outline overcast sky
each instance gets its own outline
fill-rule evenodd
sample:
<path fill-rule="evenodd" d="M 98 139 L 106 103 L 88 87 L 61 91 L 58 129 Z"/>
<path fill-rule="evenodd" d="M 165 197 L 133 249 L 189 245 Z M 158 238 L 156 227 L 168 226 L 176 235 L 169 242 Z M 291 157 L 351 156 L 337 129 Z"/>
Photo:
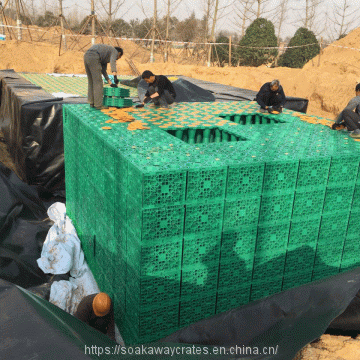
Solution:
<path fill-rule="evenodd" d="M 127 21 L 137 18 L 142 19 L 153 16 L 154 0 L 123 0 L 124 4 L 120 9 L 116 18 L 122 18 Z M 303 16 L 304 12 L 305 0 L 289 0 L 289 10 L 281 33 L 283 38 L 287 36 L 292 36 L 299 26 L 299 19 Z M 221 12 L 221 18 L 218 20 L 217 31 L 225 30 L 239 32 L 240 30 L 235 26 L 236 18 L 234 8 L 234 4 L 243 2 L 240 0 L 219 0 L 221 5 L 231 4 L 226 9 Z M 326 32 L 321 32 L 325 28 L 330 29 L 330 23 L 326 23 L 325 19 L 327 11 L 332 16 L 334 5 L 343 6 L 345 0 L 322 0 L 322 5 L 319 5 L 315 31 L 317 35 L 326 37 Z M 201 18 L 204 13 L 204 0 L 179 0 L 180 4 L 172 14 L 180 19 L 188 18 L 194 11 L 197 18 Z M 70 14 L 76 5 L 80 18 L 90 13 L 90 0 L 63 0 L 64 14 Z M 348 5 L 351 6 L 349 13 L 353 14 L 348 19 L 354 18 L 350 26 L 350 30 L 360 26 L 360 13 L 359 4 L 360 0 L 346 0 Z M 165 15 L 167 0 L 157 0 L 158 16 L 161 17 Z M 266 9 L 275 9 L 281 0 L 266 0 Z M 36 0 L 40 4 L 45 1 L 49 4 L 57 4 L 59 0 Z M 274 12 L 271 14 L 267 13 L 264 17 L 274 21 Z M 94 0 L 97 5 L 102 1 L 107 4 L 108 0 Z M 100 11 L 98 16 L 102 17 Z M 112 0 L 114 4 L 117 0 Z M 313 1 L 321 1 L 321 0 L 310 0 Z"/>

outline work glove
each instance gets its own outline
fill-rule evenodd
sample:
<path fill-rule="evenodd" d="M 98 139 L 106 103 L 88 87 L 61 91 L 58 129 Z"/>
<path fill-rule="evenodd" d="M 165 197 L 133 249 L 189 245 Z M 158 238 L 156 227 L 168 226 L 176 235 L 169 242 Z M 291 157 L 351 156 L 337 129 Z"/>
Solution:
<path fill-rule="evenodd" d="M 117 77 L 117 75 L 114 75 L 114 82 L 116 85 L 120 82 L 119 81 Z"/>
<path fill-rule="evenodd" d="M 332 129 L 335 130 L 337 130 L 345 125 L 343 124 L 345 123 L 335 123 L 332 125 Z"/>
<path fill-rule="evenodd" d="M 146 104 L 152 101 L 151 97 L 145 97 L 143 102 L 145 103 L 143 104 Z"/>
<path fill-rule="evenodd" d="M 269 107 L 268 110 L 268 112 L 272 114 L 275 113 L 277 114 L 282 112 L 282 108 L 280 107 Z"/>
<path fill-rule="evenodd" d="M 117 84 L 111 84 L 110 87 L 115 88 L 119 87 L 118 86 Z"/>

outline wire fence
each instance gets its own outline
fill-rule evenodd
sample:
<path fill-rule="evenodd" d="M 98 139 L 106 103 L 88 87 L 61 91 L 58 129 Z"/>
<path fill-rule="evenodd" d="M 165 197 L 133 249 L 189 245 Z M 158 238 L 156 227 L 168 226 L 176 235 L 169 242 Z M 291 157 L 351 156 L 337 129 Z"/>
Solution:
<path fill-rule="evenodd" d="M 59 46 L 59 55 L 69 50 L 86 51 L 93 43 L 106 43 L 115 46 L 123 46 L 126 56 L 141 63 L 147 63 L 153 58 L 155 62 L 161 62 L 166 61 L 181 64 L 206 65 L 210 66 L 213 65 L 222 66 L 226 64 L 235 66 L 240 64 L 240 60 L 239 50 L 243 49 L 260 50 L 264 52 L 277 50 L 280 55 L 288 49 L 309 47 L 319 45 L 318 43 L 308 44 L 296 46 L 289 46 L 286 44 L 270 47 L 242 46 L 238 44 L 213 42 L 191 42 L 144 38 L 132 38 L 97 35 L 93 36 L 81 31 L 75 34 L 72 30 L 60 27 L 60 23 L 48 28 L 40 28 L 36 26 L 22 26 L 0 23 L 0 35 L 4 35 L 8 39 L 18 40 L 28 42 L 44 42 Z M 331 46 L 359 51 L 360 49 L 337 45 L 329 44 Z M 321 42 L 321 51 L 325 48 Z M 151 55 L 152 43 L 154 52 Z"/>

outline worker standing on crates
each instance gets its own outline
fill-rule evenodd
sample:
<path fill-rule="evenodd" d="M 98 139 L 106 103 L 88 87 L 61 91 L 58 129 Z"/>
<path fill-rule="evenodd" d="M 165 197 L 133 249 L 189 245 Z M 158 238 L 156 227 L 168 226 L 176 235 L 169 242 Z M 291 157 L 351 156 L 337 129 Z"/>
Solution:
<path fill-rule="evenodd" d="M 286 101 L 286 97 L 283 88 L 280 84 L 280 80 L 273 80 L 272 82 L 268 82 L 263 85 L 260 90 L 256 96 L 256 100 L 260 107 L 260 112 L 264 112 L 268 111 L 270 113 L 276 112 L 281 113 Z"/>
<path fill-rule="evenodd" d="M 90 106 L 99 109 L 103 109 L 103 82 L 100 74 L 102 74 L 109 85 L 116 87 L 118 82 L 117 77 L 116 61 L 122 57 L 123 53 L 123 49 L 119 47 L 115 47 L 103 44 L 96 44 L 89 48 L 84 56 L 84 63 L 88 81 L 88 102 Z M 114 80 L 115 84 L 112 83 L 107 73 L 107 64 L 110 63 L 112 72 L 114 76 Z"/>

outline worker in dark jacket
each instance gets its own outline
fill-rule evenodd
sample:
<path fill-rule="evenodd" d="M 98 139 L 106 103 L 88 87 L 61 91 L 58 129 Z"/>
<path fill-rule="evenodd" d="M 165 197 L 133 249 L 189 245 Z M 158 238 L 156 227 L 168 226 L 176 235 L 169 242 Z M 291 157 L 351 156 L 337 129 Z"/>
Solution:
<path fill-rule="evenodd" d="M 84 63 L 88 81 L 88 101 L 91 107 L 99 109 L 103 109 L 103 82 L 101 77 L 101 73 L 110 86 L 116 86 L 118 85 L 112 83 L 107 73 L 107 64 L 110 63 L 112 72 L 116 82 L 117 80 L 117 75 L 116 62 L 123 54 L 122 48 L 103 44 L 96 44 L 89 48 L 84 56 Z"/>
<path fill-rule="evenodd" d="M 142 77 L 147 83 L 149 87 L 148 91 L 146 92 L 143 104 L 153 101 L 155 105 L 166 108 L 175 101 L 176 93 L 172 84 L 167 77 L 162 75 L 156 76 L 151 71 L 147 70 L 143 72 Z"/>
<path fill-rule="evenodd" d="M 99 294 L 94 294 L 84 297 L 78 306 L 77 310 L 74 315 L 75 317 L 101 332 L 105 334 L 111 339 L 115 341 L 115 332 L 114 311 L 112 302 L 109 296 L 105 293 L 97 293 Z"/>
<path fill-rule="evenodd" d="M 260 111 L 264 112 L 267 111 L 271 113 L 274 111 L 281 112 L 285 104 L 286 100 L 285 94 L 281 85 L 280 84 L 279 80 L 274 80 L 271 82 L 265 83 L 261 88 L 256 97 L 256 101 L 261 107 Z"/>
<path fill-rule="evenodd" d="M 338 116 L 335 123 L 332 127 L 334 129 L 338 129 L 341 124 L 344 124 L 350 133 L 350 137 L 355 138 L 360 138 L 360 84 L 357 84 L 355 88 L 355 97 L 351 99 L 347 105 L 343 110 Z"/>

